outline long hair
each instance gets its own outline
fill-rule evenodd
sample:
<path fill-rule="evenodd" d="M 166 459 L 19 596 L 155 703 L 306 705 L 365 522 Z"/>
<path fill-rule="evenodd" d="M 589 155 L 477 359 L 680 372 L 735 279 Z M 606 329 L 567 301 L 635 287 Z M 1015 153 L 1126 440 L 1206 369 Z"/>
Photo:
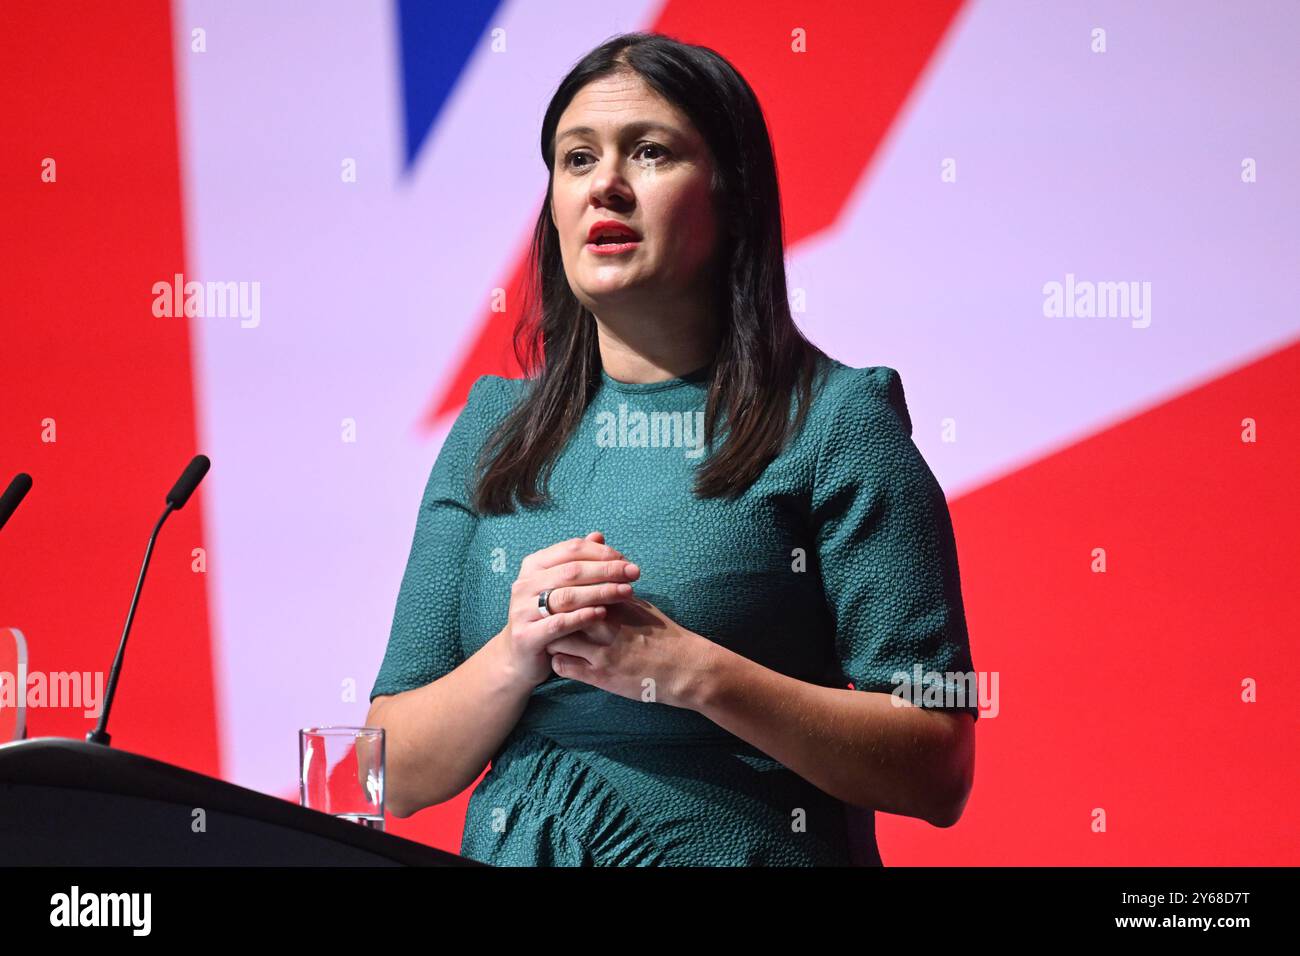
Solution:
<path fill-rule="evenodd" d="M 538 491 L 538 478 L 548 484 L 552 468 L 602 381 L 595 316 L 574 295 L 564 270 L 558 233 L 550 215 L 556 124 L 574 96 L 590 81 L 632 72 L 689 118 L 713 151 L 713 202 L 727 246 L 714 255 L 714 301 L 723 314 L 717 351 L 709 368 L 704 440 L 710 451 L 696 472 L 696 497 L 739 497 L 801 429 L 809 407 L 820 350 L 801 335 L 789 310 L 785 273 L 783 223 L 774 156 L 763 112 L 751 87 L 727 60 L 710 48 L 686 44 L 663 35 L 637 32 L 615 36 L 583 57 L 561 82 L 546 110 L 540 137 L 541 155 L 549 171 L 547 194 L 533 231 L 522 315 L 514 331 L 513 350 L 532 386 L 484 444 L 477 461 L 474 506 L 480 514 L 512 513 L 515 501 L 528 506 L 543 504 L 550 493 Z M 791 421 L 791 399 L 797 394 L 799 409 Z M 716 451 L 713 442 L 724 431 L 726 439 Z"/>

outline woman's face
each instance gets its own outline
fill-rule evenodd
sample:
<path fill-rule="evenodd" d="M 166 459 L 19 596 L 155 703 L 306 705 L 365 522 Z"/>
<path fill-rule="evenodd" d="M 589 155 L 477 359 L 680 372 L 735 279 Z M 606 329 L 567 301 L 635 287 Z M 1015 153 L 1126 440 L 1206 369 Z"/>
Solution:
<path fill-rule="evenodd" d="M 578 299 L 594 313 L 607 306 L 648 305 L 670 301 L 705 286 L 717 242 L 717 223 L 710 185 L 713 169 L 709 147 L 684 115 L 648 87 L 638 75 L 618 75 L 591 82 L 576 94 L 557 123 L 551 210 L 569 283 Z M 640 238 L 625 251 L 601 253 L 590 245 L 589 229 L 602 220 L 613 220 L 631 227 Z"/>

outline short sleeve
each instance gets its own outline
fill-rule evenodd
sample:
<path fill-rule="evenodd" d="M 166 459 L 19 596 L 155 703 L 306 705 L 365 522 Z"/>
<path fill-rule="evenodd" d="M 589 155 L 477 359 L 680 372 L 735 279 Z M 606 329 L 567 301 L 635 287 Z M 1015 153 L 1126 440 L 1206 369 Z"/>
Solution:
<path fill-rule="evenodd" d="M 494 376 L 482 376 L 474 382 L 465 405 L 452 426 L 436 458 L 421 501 L 412 544 L 399 591 L 386 652 L 369 699 L 422 687 L 445 675 L 464 661 L 459 616 L 463 569 L 478 518 L 471 504 L 474 464 L 491 427 L 499 419 L 501 388 L 508 381 Z"/>
<path fill-rule="evenodd" d="M 888 366 L 843 370 L 840 381 L 829 384 L 824 400 L 832 403 L 832 411 L 823 424 L 816 464 L 811 512 L 825 595 L 834 623 L 836 651 L 843 674 L 857 690 L 890 693 L 906 688 L 908 699 L 921 706 L 964 710 L 978 719 L 978 688 L 971 659 L 954 535 L 945 494 L 912 439 L 912 428 L 899 373 Z"/>

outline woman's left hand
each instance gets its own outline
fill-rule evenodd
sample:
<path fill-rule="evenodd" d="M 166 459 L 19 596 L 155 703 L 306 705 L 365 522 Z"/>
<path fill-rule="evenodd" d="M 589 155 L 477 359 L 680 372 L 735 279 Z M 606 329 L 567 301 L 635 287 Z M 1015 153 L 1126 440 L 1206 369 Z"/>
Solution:
<path fill-rule="evenodd" d="M 552 669 L 561 677 L 573 679 L 630 699 L 693 709 L 716 644 L 674 622 L 656 606 L 635 596 L 607 606 L 605 618 L 550 643 L 545 650 L 552 655 Z"/>

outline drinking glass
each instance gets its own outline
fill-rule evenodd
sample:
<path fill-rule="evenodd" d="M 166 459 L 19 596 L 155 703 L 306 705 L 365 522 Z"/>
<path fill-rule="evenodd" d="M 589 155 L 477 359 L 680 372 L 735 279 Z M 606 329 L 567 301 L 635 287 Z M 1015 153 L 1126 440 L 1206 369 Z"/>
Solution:
<path fill-rule="evenodd" d="M 378 830 L 384 830 L 384 797 L 385 741 L 383 728 L 327 726 L 304 728 L 299 731 L 300 775 L 300 802 L 302 806 L 321 811 Z"/>

